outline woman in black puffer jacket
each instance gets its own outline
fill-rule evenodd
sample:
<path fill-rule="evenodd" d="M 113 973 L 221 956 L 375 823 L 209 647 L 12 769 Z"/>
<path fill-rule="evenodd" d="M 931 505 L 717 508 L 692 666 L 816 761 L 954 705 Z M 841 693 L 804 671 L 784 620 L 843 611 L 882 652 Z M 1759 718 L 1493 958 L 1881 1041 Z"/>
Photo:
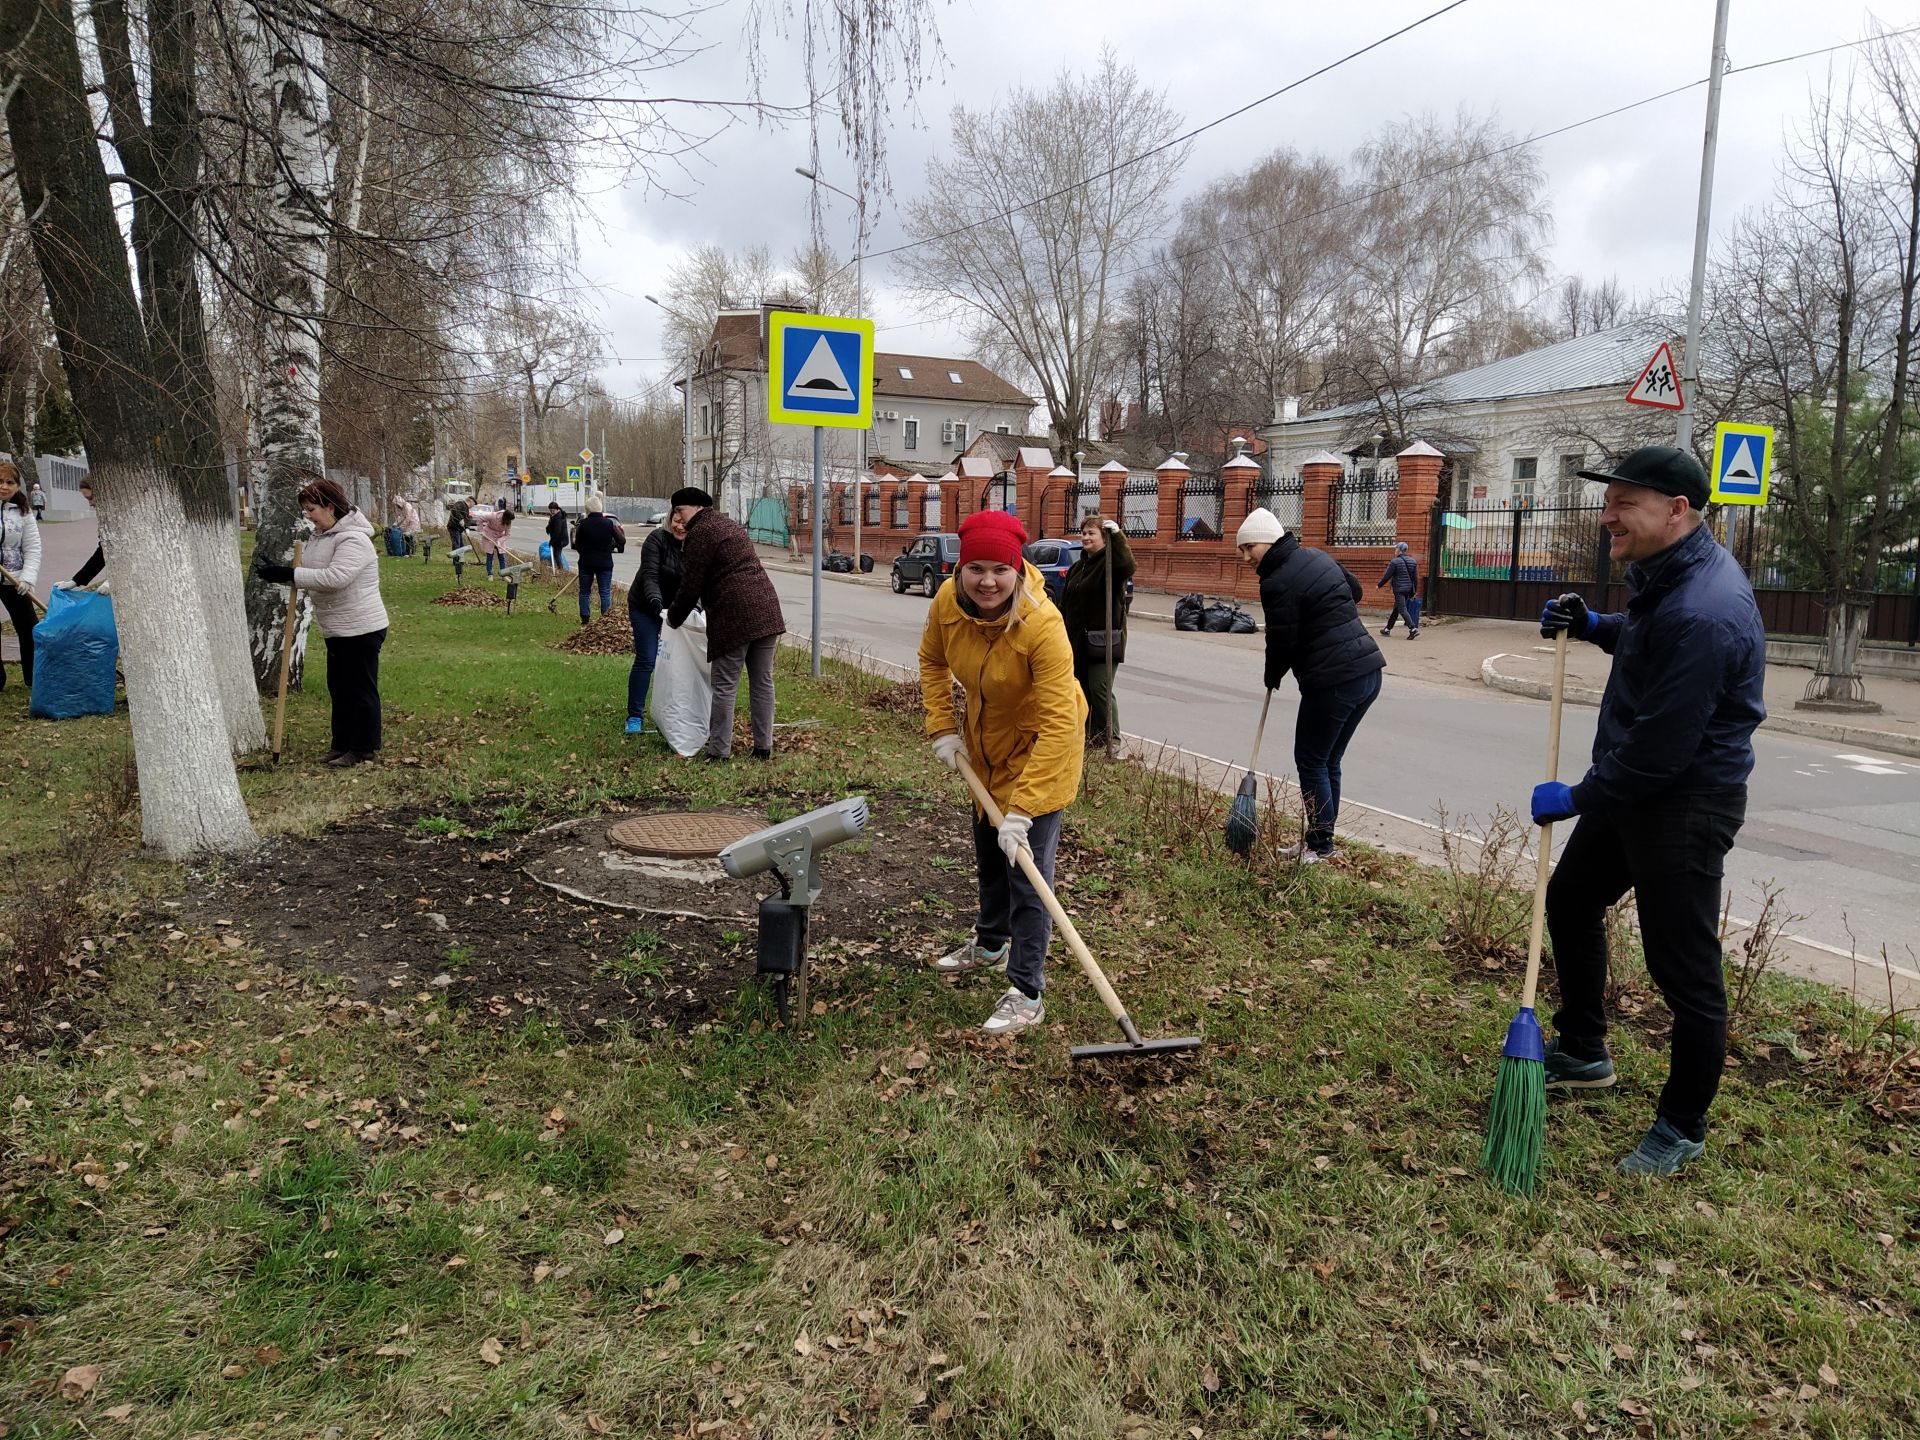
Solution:
<path fill-rule="evenodd" d="M 627 734 L 644 734 L 647 701 L 657 658 L 664 613 L 676 597 L 681 575 L 685 521 L 671 516 L 649 533 L 643 544 L 639 571 L 628 593 L 629 618 L 634 638 L 634 661 L 629 675 Z"/>
<path fill-rule="evenodd" d="M 589 623 L 591 592 L 597 587 L 599 594 L 599 614 L 605 616 L 610 607 L 615 552 L 624 552 L 626 541 L 624 529 L 616 520 L 605 514 L 602 499 L 595 495 L 587 498 L 584 505 L 585 513 L 575 529 L 573 547 L 577 553 L 579 573 L 578 592 L 581 625 Z"/>
<path fill-rule="evenodd" d="M 1258 571 L 1266 631 L 1265 687 L 1272 691 L 1291 669 L 1302 693 L 1296 720 L 1294 755 L 1307 812 L 1307 826 L 1298 859 L 1307 865 L 1333 858 L 1343 755 L 1365 713 L 1380 693 L 1385 659 L 1358 614 L 1359 582 L 1328 553 L 1305 547 L 1265 508 L 1252 511 L 1235 536 L 1239 555 Z"/>
<path fill-rule="evenodd" d="M 1088 705 L 1087 746 L 1097 748 L 1106 746 L 1110 728 L 1118 730 L 1118 714 L 1109 684 L 1109 658 L 1115 667 L 1124 661 L 1129 600 L 1127 587 L 1136 569 L 1129 545 L 1118 524 L 1096 512 L 1086 515 L 1081 522 L 1082 553 L 1064 576 L 1060 606 L 1074 657 L 1074 672 Z M 1110 634 L 1107 629 L 1109 614 L 1114 627 Z"/>

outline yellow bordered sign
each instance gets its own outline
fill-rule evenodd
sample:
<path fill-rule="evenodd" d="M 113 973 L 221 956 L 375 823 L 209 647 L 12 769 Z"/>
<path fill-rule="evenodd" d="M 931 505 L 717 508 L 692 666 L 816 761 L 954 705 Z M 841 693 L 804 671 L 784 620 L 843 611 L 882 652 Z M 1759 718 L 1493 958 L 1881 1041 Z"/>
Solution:
<path fill-rule="evenodd" d="M 1710 501 L 1723 504 L 1764 505 L 1768 502 L 1774 429 L 1769 426 L 1736 422 L 1722 422 L 1716 425 Z"/>
<path fill-rule="evenodd" d="M 776 423 L 843 428 L 870 428 L 872 420 L 874 326 L 871 320 L 776 311 L 769 318 L 768 417 Z"/>

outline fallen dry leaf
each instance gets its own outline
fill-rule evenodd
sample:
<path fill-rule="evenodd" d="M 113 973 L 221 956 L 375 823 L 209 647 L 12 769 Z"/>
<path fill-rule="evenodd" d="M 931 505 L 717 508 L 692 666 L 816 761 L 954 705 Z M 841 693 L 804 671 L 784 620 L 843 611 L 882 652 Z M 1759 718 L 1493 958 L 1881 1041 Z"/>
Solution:
<path fill-rule="evenodd" d="M 104 1418 L 110 1419 L 119 1423 L 127 1423 L 132 1415 L 133 1404 L 129 1402 L 108 1408 L 101 1412 Z"/>
<path fill-rule="evenodd" d="M 793 1344 L 794 1351 L 803 1357 L 810 1356 L 813 1352 L 813 1347 L 805 1330 L 801 1329 Z"/>
<path fill-rule="evenodd" d="M 1830 1387 L 1836 1387 L 1840 1384 L 1838 1375 L 1830 1365 L 1824 1363 L 1818 1370 L 1818 1376 L 1822 1383 Z"/>
<path fill-rule="evenodd" d="M 76 1401 L 82 1399 L 95 1388 L 103 1372 L 102 1367 L 98 1365 L 73 1366 L 65 1372 L 58 1386 L 59 1397 L 65 1400 Z"/>
<path fill-rule="evenodd" d="M 625 1238 L 624 1230 L 616 1227 L 608 1230 L 603 1238 L 604 1245 L 611 1247 L 620 1244 Z"/>
<path fill-rule="evenodd" d="M 502 1343 L 498 1338 L 489 1336 L 481 1343 L 478 1353 L 483 1362 L 490 1366 L 497 1366 L 502 1363 L 503 1353 Z"/>
<path fill-rule="evenodd" d="M 608 1434 L 612 1432 L 612 1426 L 604 1419 L 596 1413 L 589 1411 L 586 1415 L 586 1423 L 589 1430 L 596 1434 Z"/>
<path fill-rule="evenodd" d="M 1217 1372 L 1211 1364 L 1207 1364 L 1203 1369 L 1200 1376 L 1200 1382 L 1203 1389 L 1210 1393 L 1216 1393 L 1220 1388 L 1221 1382 Z"/>

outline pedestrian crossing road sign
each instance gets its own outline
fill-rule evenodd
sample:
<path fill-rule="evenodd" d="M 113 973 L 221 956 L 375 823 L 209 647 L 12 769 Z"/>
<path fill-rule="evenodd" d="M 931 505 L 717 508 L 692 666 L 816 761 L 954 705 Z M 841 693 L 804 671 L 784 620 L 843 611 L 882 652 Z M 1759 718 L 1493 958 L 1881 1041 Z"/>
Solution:
<path fill-rule="evenodd" d="M 772 422 L 843 428 L 870 428 L 872 418 L 874 328 L 872 320 L 774 311 L 769 323 L 768 414 Z"/>
<path fill-rule="evenodd" d="M 1713 481 L 1710 500 L 1725 504 L 1766 505 L 1770 484 L 1770 463 L 1774 432 L 1770 426 L 1730 422 L 1716 424 L 1712 471 Z"/>
<path fill-rule="evenodd" d="M 568 465 L 566 469 L 567 481 L 575 484 L 582 483 L 584 479 L 584 467 L 580 465 Z"/>

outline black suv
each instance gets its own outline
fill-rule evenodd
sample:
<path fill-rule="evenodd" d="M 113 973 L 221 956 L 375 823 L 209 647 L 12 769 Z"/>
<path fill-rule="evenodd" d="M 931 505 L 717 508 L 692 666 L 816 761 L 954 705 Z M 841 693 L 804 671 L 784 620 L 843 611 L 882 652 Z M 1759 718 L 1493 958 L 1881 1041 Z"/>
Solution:
<path fill-rule="evenodd" d="M 909 588 L 918 587 L 928 598 L 935 595 L 943 579 L 955 571 L 959 561 L 960 537 L 954 533 L 931 533 L 918 536 L 891 565 L 891 584 L 895 593 L 905 593 Z"/>

